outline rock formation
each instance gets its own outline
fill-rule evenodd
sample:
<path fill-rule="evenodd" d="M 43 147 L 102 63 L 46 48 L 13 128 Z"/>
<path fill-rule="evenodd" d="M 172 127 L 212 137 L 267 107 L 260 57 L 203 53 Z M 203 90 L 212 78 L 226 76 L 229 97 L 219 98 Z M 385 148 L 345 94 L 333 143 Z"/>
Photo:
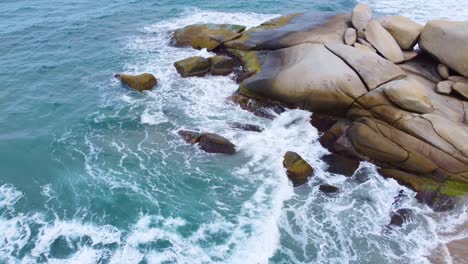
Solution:
<path fill-rule="evenodd" d="M 153 89 L 153 87 L 157 85 L 157 79 L 152 74 L 148 73 L 143 73 L 138 75 L 120 74 L 115 74 L 115 78 L 120 78 L 121 82 L 125 84 L 129 87 L 140 92 Z"/>

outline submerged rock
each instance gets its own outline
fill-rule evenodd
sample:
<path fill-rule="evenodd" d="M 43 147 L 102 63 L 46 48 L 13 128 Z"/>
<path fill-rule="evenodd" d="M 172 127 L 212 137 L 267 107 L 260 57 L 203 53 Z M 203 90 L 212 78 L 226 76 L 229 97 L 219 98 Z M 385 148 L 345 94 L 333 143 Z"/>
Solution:
<path fill-rule="evenodd" d="M 286 169 L 286 173 L 288 177 L 292 182 L 294 187 L 296 187 L 305 184 L 312 175 L 313 173 L 313 169 L 298 153 L 288 151 L 284 156 L 283 161 L 283 165 Z"/>
<path fill-rule="evenodd" d="M 211 153 L 236 154 L 235 146 L 227 139 L 219 135 L 211 133 L 201 133 L 193 131 L 181 130 L 177 133 L 182 136 L 185 141 L 191 144 L 198 144 L 200 148 L 206 152 Z"/>
<path fill-rule="evenodd" d="M 185 46 L 189 46 L 197 49 L 201 49 L 205 48 L 210 51 L 216 48 L 220 45 L 225 42 L 233 39 L 237 37 L 239 33 L 245 30 L 245 27 L 240 25 L 220 24 L 199 24 L 197 25 L 190 25 L 175 31 L 173 36 L 174 38 L 175 45 L 181 47 Z"/>
<path fill-rule="evenodd" d="M 115 78 L 120 78 L 121 81 L 129 87 L 140 92 L 153 89 L 153 87 L 157 85 L 157 79 L 152 74 L 148 73 L 144 73 L 137 75 L 119 74 L 115 74 Z"/>
<path fill-rule="evenodd" d="M 251 112 L 255 115 L 260 117 L 270 119 L 274 119 L 278 115 L 284 112 L 285 108 L 278 104 L 272 102 L 259 100 L 240 94 L 237 92 L 227 99 L 230 100 L 234 103 L 238 105 L 243 109 L 247 111 Z"/>
<path fill-rule="evenodd" d="M 261 127 L 257 125 L 252 124 L 248 124 L 236 122 L 228 122 L 228 125 L 232 128 L 239 129 L 245 131 L 258 132 L 262 132 L 264 129 Z"/>
<path fill-rule="evenodd" d="M 203 133 L 199 138 L 198 145 L 199 143 L 200 148 L 206 152 L 211 153 L 235 154 L 236 153 L 235 146 L 234 144 L 233 144 L 227 139 L 219 135 L 211 133 Z"/>
<path fill-rule="evenodd" d="M 391 220 L 389 225 L 392 226 L 396 226 L 400 227 L 405 223 L 411 222 L 413 213 L 411 209 L 407 209 L 403 208 L 404 209 L 399 209 L 391 214 Z"/>
<path fill-rule="evenodd" d="M 335 186 L 327 184 L 322 184 L 324 185 L 320 185 L 319 188 L 320 191 L 326 193 L 335 193 L 339 192 L 339 188 Z"/>
<path fill-rule="evenodd" d="M 210 73 L 213 75 L 228 75 L 233 72 L 234 66 L 234 60 L 231 58 L 227 56 L 215 56 L 208 58 L 208 60 L 210 64 Z"/>
<path fill-rule="evenodd" d="M 358 168 L 360 163 L 359 159 L 347 157 L 342 155 L 333 154 L 324 155 L 321 159 L 326 162 L 329 166 L 327 170 L 328 172 L 343 175 L 348 177 L 353 176 L 353 175 Z"/>
<path fill-rule="evenodd" d="M 420 48 L 428 52 L 437 58 L 444 64 L 466 77 L 468 77 L 468 21 L 460 22 L 437 20 L 427 22 L 420 36 L 419 43 Z"/>
<path fill-rule="evenodd" d="M 174 65 L 177 71 L 183 78 L 188 77 L 201 77 L 208 73 L 210 69 L 210 65 L 209 61 L 205 58 L 197 56 L 196 56 L 175 62 Z"/>

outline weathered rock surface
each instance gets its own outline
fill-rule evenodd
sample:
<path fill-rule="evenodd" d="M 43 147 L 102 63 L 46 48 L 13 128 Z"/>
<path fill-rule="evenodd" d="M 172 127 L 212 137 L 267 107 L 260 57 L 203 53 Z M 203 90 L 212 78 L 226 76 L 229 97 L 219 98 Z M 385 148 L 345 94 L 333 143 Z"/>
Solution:
<path fill-rule="evenodd" d="M 399 63 L 404 61 L 404 57 L 403 53 L 401 49 L 395 40 L 390 33 L 383 28 L 378 21 L 372 19 L 369 23 L 365 31 L 366 40 L 374 46 L 383 56 L 389 60 L 394 63 Z"/>
<path fill-rule="evenodd" d="M 221 24 L 200 24 L 196 25 L 190 25 L 186 27 L 176 30 L 173 35 L 174 39 L 175 45 L 181 47 L 185 46 L 189 46 L 197 49 L 201 49 L 205 48 L 209 50 L 212 50 L 216 48 L 224 42 L 231 40 L 237 37 L 239 33 L 245 30 L 244 26 L 237 25 Z"/>
<path fill-rule="evenodd" d="M 327 184 L 323 184 L 319 186 L 319 190 L 322 192 L 327 193 L 335 193 L 339 192 L 339 188 L 335 186 Z"/>
<path fill-rule="evenodd" d="M 198 144 L 200 148 L 206 152 L 211 153 L 216 153 L 229 154 L 231 155 L 236 153 L 235 146 L 227 139 L 223 137 L 216 134 L 210 133 L 201 133 L 193 131 L 179 130 L 178 134 L 182 136 L 185 141 L 191 144 Z"/>
<path fill-rule="evenodd" d="M 416 22 L 415 22 L 408 18 L 401 16 L 390 16 L 379 20 L 380 24 L 391 34 L 402 50 L 409 50 L 413 48 L 417 42 L 423 28 L 423 26 Z"/>
<path fill-rule="evenodd" d="M 286 173 L 288 177 L 292 182 L 294 187 L 296 187 L 305 184 L 312 175 L 313 173 L 313 168 L 298 154 L 294 152 L 290 152 L 285 153 L 283 161 L 283 165 L 286 169 Z"/>
<path fill-rule="evenodd" d="M 387 83 L 382 86 L 382 89 L 384 89 L 385 94 L 391 101 L 399 106 L 404 109 L 409 111 L 423 114 L 428 113 L 433 111 L 433 106 L 428 95 L 426 91 L 422 85 L 415 81 L 408 79 L 404 79 L 402 80 L 398 80 Z"/>
<path fill-rule="evenodd" d="M 351 46 L 356 42 L 357 38 L 357 33 L 355 29 L 353 28 L 347 28 L 344 35 L 344 41 L 346 45 L 350 45 Z"/>
<path fill-rule="evenodd" d="M 174 65 L 178 73 L 183 77 L 195 77 L 193 76 L 201 77 L 208 73 L 210 69 L 210 62 L 205 58 L 197 56 L 193 57 L 191 57 L 186 59 L 175 62 Z"/>
<path fill-rule="evenodd" d="M 403 51 L 404 56 L 404 60 L 405 62 L 408 61 L 412 60 L 418 56 L 419 54 L 418 52 L 414 51 Z"/>
<path fill-rule="evenodd" d="M 468 84 L 468 78 L 467 78 L 460 76 L 449 76 L 448 80 L 450 80 L 456 83 L 459 82 L 459 83 L 463 83 Z"/>
<path fill-rule="evenodd" d="M 420 48 L 428 52 L 439 59 L 444 64 L 466 77 L 468 77 L 468 21 L 460 22 L 438 20 L 428 21 L 421 34 L 419 42 Z"/>
<path fill-rule="evenodd" d="M 347 176 L 349 177 L 353 175 L 356 170 L 358 169 L 360 162 L 360 161 L 356 159 L 334 154 L 330 154 L 323 156 L 321 159 L 326 162 L 328 166 L 329 166 L 327 170 L 328 172 L 342 175 Z"/>
<path fill-rule="evenodd" d="M 391 214 L 391 220 L 389 225 L 392 226 L 396 226 L 401 227 L 402 225 L 411 221 L 413 213 L 411 209 L 407 209 L 403 208 L 404 209 L 399 209 Z"/>
<path fill-rule="evenodd" d="M 461 96 L 466 100 L 468 100 L 468 83 L 456 82 L 452 87 L 453 91 L 454 91 Z"/>
<path fill-rule="evenodd" d="M 352 69 L 321 44 L 311 44 L 307 43 L 288 48 L 275 51 L 270 54 L 262 65 L 261 70 L 258 74 L 242 82 L 240 86 L 240 93 L 246 95 L 259 98 L 267 98 L 279 101 L 293 107 L 298 107 L 316 112 L 332 112 L 337 115 L 345 113 L 350 105 L 359 97 L 368 91 L 357 75 Z"/>
<path fill-rule="evenodd" d="M 120 74 L 116 74 L 115 76 L 116 78 L 120 78 L 121 81 L 129 87 L 140 92 L 153 89 L 153 87 L 157 85 L 157 80 L 155 76 L 149 73 L 145 73 L 137 75 Z"/>
<path fill-rule="evenodd" d="M 354 27 L 357 31 L 361 31 L 365 30 L 369 22 L 371 21 L 372 17 L 372 12 L 368 4 L 359 4 L 353 9 L 352 14 L 352 23 Z"/>
<path fill-rule="evenodd" d="M 439 75 L 444 79 L 448 79 L 450 75 L 450 71 L 448 67 L 447 66 L 443 64 L 439 64 L 437 67 Z"/>
<path fill-rule="evenodd" d="M 371 90 L 376 88 L 382 84 L 397 79 L 402 78 L 406 76 L 401 68 L 389 61 L 370 51 L 355 48 L 341 44 L 328 44 L 327 48 L 342 59 L 356 71 L 366 84 L 368 89 Z"/>
<path fill-rule="evenodd" d="M 449 80 L 448 80 L 437 83 L 436 92 L 442 94 L 447 95 L 451 94 L 452 91 L 452 87 L 455 83 Z"/>
<path fill-rule="evenodd" d="M 208 59 L 210 66 L 210 73 L 213 75 L 228 75 L 233 72 L 233 71 L 235 64 L 233 59 L 227 56 L 215 56 L 208 58 Z"/>
<path fill-rule="evenodd" d="M 250 50 L 274 50 L 289 47 L 303 43 L 343 43 L 343 36 L 345 31 L 348 27 L 349 19 L 349 15 L 335 15 L 311 13 L 299 13 L 280 17 L 264 23 L 257 27 L 252 28 L 242 33 L 241 37 L 223 44 L 227 49 Z"/>
<path fill-rule="evenodd" d="M 371 46 L 364 45 L 356 42 L 353 46 L 356 48 L 370 51 L 376 53 L 377 51 Z"/>

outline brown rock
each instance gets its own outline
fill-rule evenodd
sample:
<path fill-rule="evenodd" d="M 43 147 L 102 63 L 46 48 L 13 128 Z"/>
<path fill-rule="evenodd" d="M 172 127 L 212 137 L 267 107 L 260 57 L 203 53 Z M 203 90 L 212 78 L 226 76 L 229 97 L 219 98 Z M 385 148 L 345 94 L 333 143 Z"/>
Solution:
<path fill-rule="evenodd" d="M 193 76 L 201 77 L 205 75 L 209 72 L 210 68 L 210 62 L 205 58 L 197 56 L 196 56 L 175 62 L 174 65 L 177 71 L 183 78 L 188 77 L 195 77 Z"/>
<path fill-rule="evenodd" d="M 199 24 L 195 25 L 190 25 L 183 28 L 179 29 L 174 32 L 174 39 L 175 45 L 181 47 L 186 46 L 190 46 L 196 49 L 201 49 L 205 48 L 208 50 L 212 50 L 216 48 L 220 45 L 225 42 L 233 39 L 240 35 L 238 34 L 244 30 L 246 30 L 244 26 L 237 25 L 221 24 Z"/>
<path fill-rule="evenodd" d="M 121 81 L 129 87 L 140 92 L 144 91 L 145 90 L 150 90 L 155 86 L 157 85 L 157 79 L 152 74 L 148 73 L 142 73 L 144 74 L 136 75 L 120 74 L 116 74 L 115 77 L 120 78 Z"/>
<path fill-rule="evenodd" d="M 415 22 L 408 18 L 401 16 L 390 16 L 384 18 L 379 21 L 382 26 L 390 33 L 399 45 L 401 49 L 406 50 L 412 49 L 416 44 L 421 33 L 423 28 L 423 26 Z"/>
<path fill-rule="evenodd" d="M 357 49 L 343 44 L 328 44 L 327 48 L 333 52 L 333 53 L 341 58 L 357 72 L 370 90 L 374 89 L 384 83 L 397 79 L 405 77 L 405 73 L 396 65 L 374 53 L 373 52 L 361 49 Z"/>
<path fill-rule="evenodd" d="M 382 27 L 378 21 L 372 19 L 369 23 L 365 31 L 366 40 L 372 44 L 383 56 L 389 60 L 394 63 L 399 63 L 404 61 L 404 56 L 402 51 L 395 40 L 389 32 Z"/>
<path fill-rule="evenodd" d="M 466 100 L 468 100 L 468 85 L 467 83 L 457 82 L 452 87 L 453 91 L 460 95 Z"/>
<path fill-rule="evenodd" d="M 339 192 L 339 188 L 335 186 L 327 184 L 323 184 L 319 186 L 319 190 L 322 192 L 327 193 L 335 193 Z"/>
<path fill-rule="evenodd" d="M 356 41 L 357 37 L 357 34 L 355 29 L 353 28 L 347 28 L 344 35 L 344 40 L 345 44 L 352 46 Z"/>
<path fill-rule="evenodd" d="M 452 87 L 454 83 L 453 81 L 447 80 L 448 81 L 443 81 L 438 83 L 436 88 L 436 92 L 440 94 L 449 95 L 452 91 Z"/>
<path fill-rule="evenodd" d="M 372 16 L 372 12 L 368 4 L 359 4 L 353 9 L 352 14 L 352 23 L 353 25 L 357 31 L 361 31 L 365 30 L 371 20 Z"/>
<path fill-rule="evenodd" d="M 439 64 L 437 67 L 439 75 L 444 79 L 448 79 L 450 75 L 450 71 L 448 67 L 447 66 L 443 64 Z"/>
<path fill-rule="evenodd" d="M 306 183 L 313 173 L 313 169 L 298 153 L 288 151 L 284 156 L 283 165 L 286 169 L 286 173 L 289 179 L 293 182 L 293 186 L 296 187 Z"/>
<path fill-rule="evenodd" d="M 213 75 L 228 75 L 233 72 L 234 66 L 234 60 L 231 58 L 227 56 L 215 56 L 208 58 L 208 59 L 210 66 L 210 73 Z"/>
<path fill-rule="evenodd" d="M 200 136 L 198 142 L 200 148 L 206 152 L 211 153 L 218 153 L 229 154 L 231 155 L 236 153 L 235 146 L 234 144 L 233 144 L 227 139 L 221 136 L 211 133 L 205 133 L 201 135 Z"/>
<path fill-rule="evenodd" d="M 468 77 L 468 21 L 462 22 L 436 20 L 427 22 L 421 34 L 419 42 L 420 48 L 428 52 L 440 60 L 444 64 L 466 77 Z"/>

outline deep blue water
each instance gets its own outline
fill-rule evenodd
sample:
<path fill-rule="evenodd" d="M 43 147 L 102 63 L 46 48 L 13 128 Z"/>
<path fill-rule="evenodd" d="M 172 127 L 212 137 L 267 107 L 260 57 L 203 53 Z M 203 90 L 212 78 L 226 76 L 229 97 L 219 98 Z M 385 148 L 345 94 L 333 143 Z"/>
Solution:
<path fill-rule="evenodd" d="M 3 0 L 0 6 L 0 162 L 0 263 L 347 263 L 422 263 L 436 240 L 438 221 L 430 210 L 416 203 L 411 192 L 391 180 L 382 180 L 371 164 L 361 164 L 360 173 L 351 178 L 327 173 L 320 157 L 327 152 L 317 142 L 318 133 L 309 124 L 310 113 L 291 109 L 273 121 L 260 119 L 223 100 L 237 89 L 236 84 L 227 77 L 181 79 L 172 67 L 172 62 L 194 54 L 209 56 L 208 52 L 169 47 L 170 32 L 178 27 L 198 22 L 233 23 L 253 26 L 280 14 L 302 11 L 331 12 L 350 12 L 356 1 L 201 1 L 135 1 L 125 0 L 21 1 Z M 240 152 L 232 157 L 209 155 L 185 144 L 174 132 L 181 128 L 196 129 L 223 134 L 237 144 Z M 315 178 L 306 186 L 293 190 L 285 178 L 281 163 L 283 153 L 289 150 L 300 152 L 317 170 Z M 392 233 L 386 229 L 394 197 L 403 188 L 409 195 L 407 204 L 419 212 L 414 224 Z M 147 71 L 156 74 L 161 84 L 153 91 L 139 94 L 123 87 L 111 76 L 121 71 L 133 73 Z M 267 129 L 260 134 L 232 130 L 227 125 L 228 120 L 255 123 Z M 334 183 L 344 191 L 337 197 L 331 198 L 318 194 L 317 187 L 322 182 Z"/>

